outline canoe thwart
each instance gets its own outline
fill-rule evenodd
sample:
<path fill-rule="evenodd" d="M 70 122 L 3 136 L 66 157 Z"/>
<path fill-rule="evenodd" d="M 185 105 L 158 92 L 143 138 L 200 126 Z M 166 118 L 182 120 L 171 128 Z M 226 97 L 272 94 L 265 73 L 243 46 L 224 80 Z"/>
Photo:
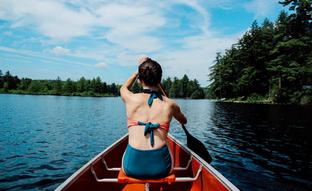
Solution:
<path fill-rule="evenodd" d="M 105 158 L 102 158 L 102 162 L 104 165 L 107 171 L 119 171 L 122 169 L 119 167 L 114 167 L 112 168 L 108 167 L 107 162 L 106 164 Z M 192 156 L 191 156 L 187 163 L 188 164 L 184 167 L 174 167 L 174 170 L 178 170 L 176 171 L 182 170 L 180 171 L 185 170 L 187 170 L 189 167 L 192 161 Z"/>

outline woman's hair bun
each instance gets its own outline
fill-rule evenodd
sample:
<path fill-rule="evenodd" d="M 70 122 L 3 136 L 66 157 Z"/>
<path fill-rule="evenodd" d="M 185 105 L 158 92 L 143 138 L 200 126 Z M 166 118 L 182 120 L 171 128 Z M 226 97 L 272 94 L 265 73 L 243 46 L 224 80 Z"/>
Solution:
<path fill-rule="evenodd" d="M 142 63 L 139 67 L 139 79 L 143 81 L 146 85 L 153 86 L 155 86 L 159 84 L 161 80 L 162 76 L 162 70 L 160 64 L 155 61 L 151 59 L 147 59 L 146 61 Z"/>

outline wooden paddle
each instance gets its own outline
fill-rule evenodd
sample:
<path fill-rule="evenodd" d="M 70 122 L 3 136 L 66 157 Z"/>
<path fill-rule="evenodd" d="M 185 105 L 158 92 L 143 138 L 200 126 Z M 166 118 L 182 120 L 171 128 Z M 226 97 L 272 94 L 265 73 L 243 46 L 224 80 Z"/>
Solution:
<path fill-rule="evenodd" d="M 185 124 L 181 124 L 182 127 L 186 135 L 187 139 L 187 147 L 189 148 L 203 159 L 207 162 L 211 164 L 212 158 L 208 151 L 202 142 L 200 141 L 190 134 L 184 125 Z M 168 97 L 168 96 L 165 92 L 160 84 L 159 85 L 159 89 L 161 90 L 162 94 Z"/>

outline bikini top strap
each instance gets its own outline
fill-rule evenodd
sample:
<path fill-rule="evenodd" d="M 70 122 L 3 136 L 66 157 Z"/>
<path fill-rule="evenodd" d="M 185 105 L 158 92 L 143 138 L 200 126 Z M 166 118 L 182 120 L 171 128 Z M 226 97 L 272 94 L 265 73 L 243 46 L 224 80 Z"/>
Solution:
<path fill-rule="evenodd" d="M 142 91 L 143 93 L 147 93 L 151 95 L 150 96 L 148 100 L 148 105 L 151 106 L 153 102 L 154 99 L 158 98 L 163 101 L 163 99 L 161 93 L 157 91 L 148 89 L 143 89 Z"/>

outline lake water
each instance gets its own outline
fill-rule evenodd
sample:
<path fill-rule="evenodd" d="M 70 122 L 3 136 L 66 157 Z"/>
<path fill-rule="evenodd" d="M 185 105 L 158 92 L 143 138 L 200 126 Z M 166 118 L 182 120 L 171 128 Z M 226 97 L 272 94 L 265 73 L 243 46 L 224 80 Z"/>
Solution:
<path fill-rule="evenodd" d="M 126 120 L 124 107 L 120 98 L 94 98 L 51 96 L 10 95 L 0 94 L 0 190 L 53 190 L 81 166 L 126 133 Z M 177 100 L 188 119 L 187 129 L 204 143 L 214 159 L 211 164 L 241 190 L 312 190 L 312 108 L 308 106 L 260 105 L 217 103 L 206 100 L 185 100 L 179 99 Z M 173 121 L 170 132 L 182 142 L 186 143 L 186 137 L 177 122 Z"/>

